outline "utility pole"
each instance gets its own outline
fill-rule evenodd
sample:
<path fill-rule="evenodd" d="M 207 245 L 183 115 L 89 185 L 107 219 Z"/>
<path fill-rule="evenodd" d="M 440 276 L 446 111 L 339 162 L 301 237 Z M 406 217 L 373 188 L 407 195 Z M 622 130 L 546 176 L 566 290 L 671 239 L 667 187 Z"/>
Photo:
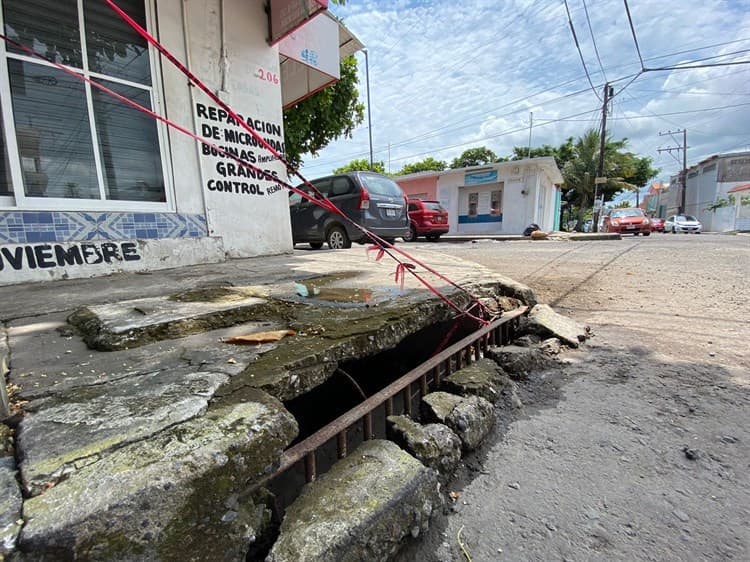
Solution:
<path fill-rule="evenodd" d="M 530 112 L 530 119 L 529 136 L 528 147 L 527 158 L 530 158 L 531 146 L 532 139 L 533 119 L 533 112 Z"/>
<path fill-rule="evenodd" d="M 674 151 L 682 151 L 682 169 L 680 173 L 681 196 L 680 199 L 679 213 L 684 213 L 686 205 L 687 175 L 687 160 L 686 156 L 687 148 L 687 133 L 686 129 L 679 129 L 675 131 L 659 132 L 659 136 L 671 135 L 674 140 L 674 134 L 683 133 L 683 141 L 682 146 L 659 148 L 657 152 L 669 152 L 670 154 Z"/>
<path fill-rule="evenodd" d="M 370 171 L 373 171 L 373 154 L 372 135 L 371 114 L 370 91 L 369 68 L 369 58 L 367 49 L 361 49 L 365 56 L 366 69 L 365 67 L 366 80 L 367 104 L 368 120 L 369 146 L 370 157 L 369 159 Z"/>
<path fill-rule="evenodd" d="M 593 231 L 598 233 L 598 223 L 599 215 L 601 211 L 601 207 L 596 208 L 598 197 L 598 187 L 600 183 L 606 183 L 606 179 L 604 176 L 604 166 L 606 135 L 606 120 L 608 109 L 608 104 L 610 99 L 614 94 L 614 88 L 605 82 L 604 89 L 602 112 L 602 125 L 600 139 L 600 149 L 597 173 L 594 181 L 595 185 L 594 198 L 594 218 Z"/>

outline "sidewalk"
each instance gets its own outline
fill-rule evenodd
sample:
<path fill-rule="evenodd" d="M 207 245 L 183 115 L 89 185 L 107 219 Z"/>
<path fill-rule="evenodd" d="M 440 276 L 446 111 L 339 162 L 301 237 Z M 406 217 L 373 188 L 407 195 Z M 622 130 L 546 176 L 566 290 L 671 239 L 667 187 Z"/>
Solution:
<path fill-rule="evenodd" d="M 0 543 L 38 558 L 135 559 L 213 559 L 217 546 L 242 550 L 262 530 L 267 512 L 262 499 L 245 497 L 250 486 L 275 470 L 282 451 L 298 436 L 298 423 L 283 405 L 317 388 L 335 374 L 340 364 L 367 359 L 396 346 L 407 337 L 457 314 L 407 273 L 403 285 L 394 279 L 397 263 L 387 256 L 378 261 L 362 247 L 345 250 L 297 250 L 289 254 L 151 272 L 0 287 L 0 362 L 10 367 L 7 377 L 13 415 L 5 421 L 0 458 L 0 485 L 8 492 L 0 508 L 0 520 L 11 523 L 0 530 Z M 457 283 L 506 310 L 534 302 L 532 291 L 477 264 L 410 246 L 406 250 Z M 413 269 L 463 307 L 469 298 L 419 266 Z M 230 338 L 246 338 L 248 345 L 235 345 Z"/>

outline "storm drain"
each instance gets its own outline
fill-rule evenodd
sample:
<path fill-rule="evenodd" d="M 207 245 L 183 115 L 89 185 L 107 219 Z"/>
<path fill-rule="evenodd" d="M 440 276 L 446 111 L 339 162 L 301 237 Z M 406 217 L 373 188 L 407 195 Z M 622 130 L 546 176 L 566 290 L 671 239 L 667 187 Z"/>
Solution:
<path fill-rule="evenodd" d="M 406 338 L 396 347 L 371 357 L 342 363 L 337 371 L 328 381 L 302 396 L 284 404 L 301 426 L 299 437 L 282 455 L 279 469 L 263 483 L 276 498 L 276 515 L 280 518 L 285 508 L 296 498 L 304 483 L 312 481 L 364 441 L 386 437 L 386 420 L 387 416 L 404 414 L 419 422 L 419 404 L 424 395 L 439 389 L 444 378 L 481 358 L 489 346 L 506 344 L 512 340 L 526 306 L 504 313 L 500 318 L 474 332 L 471 322 L 436 324 Z"/>

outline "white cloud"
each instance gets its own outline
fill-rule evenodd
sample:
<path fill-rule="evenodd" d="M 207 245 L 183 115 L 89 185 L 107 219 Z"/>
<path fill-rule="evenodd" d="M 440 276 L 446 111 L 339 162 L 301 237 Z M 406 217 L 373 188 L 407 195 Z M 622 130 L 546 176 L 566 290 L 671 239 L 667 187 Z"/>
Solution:
<path fill-rule="evenodd" d="M 375 160 L 390 161 L 393 172 L 406 163 L 430 156 L 449 161 L 469 147 L 485 145 L 500 155 L 510 154 L 514 145 L 525 146 L 528 141 L 529 110 L 534 112 L 533 145 L 556 144 L 598 125 L 600 114 L 595 111 L 601 104 L 588 85 L 569 28 L 562 1 L 515 0 L 511 1 L 482 0 L 458 3 L 445 0 L 381 2 L 352 0 L 342 7 L 332 5 L 332 9 L 369 49 L 373 149 Z M 653 158 L 666 177 L 679 166 L 671 157 L 655 149 L 671 144 L 671 138 L 657 135 L 662 130 L 688 128 L 688 163 L 714 153 L 740 148 L 750 142 L 750 105 L 711 111 L 700 110 L 750 103 L 750 65 L 645 73 L 615 98 L 608 128 L 615 138 L 629 137 L 632 151 Z M 746 0 L 684 0 L 668 4 L 631 0 L 630 7 L 646 67 L 665 66 L 750 48 L 750 3 Z M 608 81 L 635 73 L 640 66 L 622 1 L 618 0 L 587 0 L 592 29 Z M 302 172 L 311 177 L 325 174 L 353 159 L 369 156 L 367 120 L 350 138 L 334 142 L 316 158 L 308 158 Z M 592 80 L 597 86 L 603 83 L 581 0 L 568 0 L 577 34 Z M 360 98 L 366 102 L 364 59 L 360 54 Z M 662 55 L 732 41 L 737 42 L 667 57 Z M 750 51 L 714 61 L 750 60 Z M 615 81 L 616 92 L 628 81 Z"/>

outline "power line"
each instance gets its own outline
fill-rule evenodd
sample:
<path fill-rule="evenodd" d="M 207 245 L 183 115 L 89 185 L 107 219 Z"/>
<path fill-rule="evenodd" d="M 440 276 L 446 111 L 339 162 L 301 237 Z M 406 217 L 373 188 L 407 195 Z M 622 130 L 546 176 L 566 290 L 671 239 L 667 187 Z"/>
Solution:
<path fill-rule="evenodd" d="M 592 41 L 597 60 L 603 77 L 606 82 L 607 78 L 602 64 L 599 52 L 593 31 L 588 9 L 585 0 L 582 0 L 586 18 Z"/>
<path fill-rule="evenodd" d="M 736 51 L 689 61 L 675 65 L 653 68 L 644 68 L 642 72 L 648 72 L 670 70 L 677 70 L 691 68 L 703 68 L 719 66 L 726 66 L 750 63 L 750 61 L 733 61 L 722 63 L 714 63 L 703 65 L 694 65 L 696 63 L 702 62 L 719 58 L 750 52 L 750 48 Z M 693 65 L 695 66 L 684 66 L 686 65 Z"/>
<path fill-rule="evenodd" d="M 567 0 L 564 0 L 565 8 L 567 13 L 569 25 L 571 30 L 575 45 L 579 55 L 587 79 L 590 85 L 592 90 L 598 99 L 602 102 L 602 99 L 594 86 L 584 59 L 577 36 L 575 30 L 571 17 Z"/>
<path fill-rule="evenodd" d="M 709 112 L 735 108 L 739 107 L 750 106 L 750 102 L 737 104 L 709 108 L 705 108 L 694 110 L 689 110 L 676 112 L 672 112 L 659 114 L 632 116 L 626 119 L 632 120 L 641 119 L 648 119 L 652 117 L 660 117 L 696 113 Z M 589 121 L 585 119 L 579 119 L 563 118 L 564 121 L 577 121 L 582 122 L 584 121 Z M 618 118 L 610 118 L 613 120 L 620 120 L 624 119 L 622 116 Z"/>
<path fill-rule="evenodd" d="M 636 34 L 630 11 L 628 1 L 624 0 L 625 7 L 629 24 L 633 38 L 642 70 L 643 72 L 644 66 L 644 62 L 641 53 L 640 48 Z"/>

